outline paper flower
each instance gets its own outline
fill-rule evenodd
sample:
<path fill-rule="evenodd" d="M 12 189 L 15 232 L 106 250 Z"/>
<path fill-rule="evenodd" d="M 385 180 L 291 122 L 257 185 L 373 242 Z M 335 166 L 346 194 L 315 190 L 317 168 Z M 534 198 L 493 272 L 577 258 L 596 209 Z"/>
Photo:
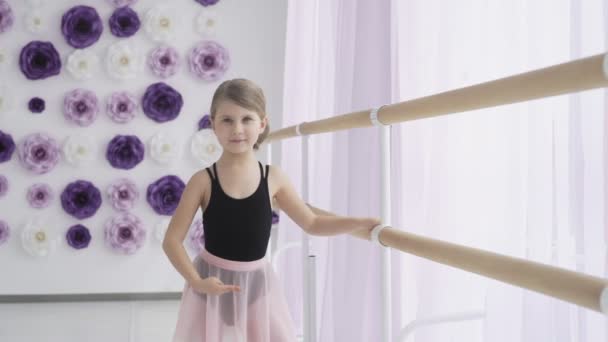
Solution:
<path fill-rule="evenodd" d="M 14 151 L 15 151 L 16 146 L 13 139 L 11 135 L 0 130 L 0 163 L 2 163 L 10 160 Z"/>
<path fill-rule="evenodd" d="M 184 182 L 178 177 L 174 175 L 168 175 L 163 177 L 162 177 L 149 185 L 147 189 L 147 200 L 149 204 L 156 213 L 160 215 L 173 215 L 174 212 L 178 204 L 185 187 Z"/>
<path fill-rule="evenodd" d="M 57 243 L 57 238 L 48 227 L 47 221 L 37 218 L 30 220 L 25 224 L 21 234 L 21 238 L 22 246 L 26 252 L 32 256 L 39 257 L 47 256 L 55 250 Z"/>
<path fill-rule="evenodd" d="M 6 32 L 12 28 L 14 21 L 14 15 L 12 10 L 10 6 L 7 1 L 3 0 L 0 0 L 0 34 Z"/>
<path fill-rule="evenodd" d="M 204 129 L 197 132 L 192 136 L 191 143 L 191 153 L 194 159 L 204 165 L 211 165 L 219 159 L 223 151 L 222 147 L 212 129 Z"/>
<path fill-rule="evenodd" d="M 198 3 L 206 7 L 207 6 L 215 5 L 220 0 L 194 0 Z"/>
<path fill-rule="evenodd" d="M 83 249 L 88 247 L 91 240 L 91 235 L 88 228 L 80 224 L 76 224 L 69 228 L 66 234 L 66 240 L 68 244 L 75 249 Z"/>
<path fill-rule="evenodd" d="M 198 125 L 198 130 L 207 129 L 212 128 L 212 124 L 210 115 L 208 114 L 206 114 L 199 120 Z"/>
<path fill-rule="evenodd" d="M 98 112 L 98 100 L 95 94 L 91 91 L 80 88 L 71 91 L 67 93 L 64 99 L 64 115 L 65 119 L 76 124 L 77 125 L 83 127 L 91 125 L 96 120 Z"/>
<path fill-rule="evenodd" d="M 179 155 L 180 149 L 177 142 L 175 138 L 171 138 L 162 132 L 160 131 L 154 135 L 150 138 L 149 143 L 149 152 L 152 159 L 161 164 L 165 165 L 170 163 L 176 159 Z"/>
<path fill-rule="evenodd" d="M 121 91 L 112 93 L 108 99 L 106 107 L 106 111 L 111 120 L 117 123 L 123 124 L 129 122 L 135 117 L 138 107 L 137 101 L 135 97 L 130 93 L 125 91 Z"/>
<path fill-rule="evenodd" d="M 129 6 L 134 4 L 138 1 L 136 0 L 108 0 L 109 3 L 116 7 L 120 7 Z"/>
<path fill-rule="evenodd" d="M 272 210 L 272 224 L 275 225 L 279 223 L 279 216 L 278 212 L 277 212 L 274 210 Z"/>
<path fill-rule="evenodd" d="M 37 10 L 30 10 L 32 11 L 27 11 L 24 17 L 24 21 L 26 29 L 30 32 L 36 34 L 41 33 L 47 30 L 47 27 L 45 19 L 41 12 Z"/>
<path fill-rule="evenodd" d="M 42 113 L 45 109 L 45 101 L 42 99 L 38 97 L 34 97 L 28 102 L 28 106 L 29 110 L 33 113 Z"/>
<path fill-rule="evenodd" d="M 19 61 L 20 69 L 27 79 L 32 80 L 41 80 L 59 74 L 62 64 L 58 53 L 51 42 L 33 41 L 23 47 L 20 54 Z"/>
<path fill-rule="evenodd" d="M 93 216 L 101 206 L 102 200 L 100 192 L 91 182 L 84 180 L 77 180 L 67 185 L 61 195 L 61 203 L 65 212 L 78 219 L 84 219 Z"/>
<path fill-rule="evenodd" d="M 0 71 L 4 70 L 9 66 L 13 67 L 12 66 L 12 57 L 6 49 L 2 47 L 0 47 Z"/>
<path fill-rule="evenodd" d="M 88 80 L 92 78 L 97 72 L 99 68 L 99 59 L 96 54 L 89 49 L 78 49 L 73 52 L 68 58 L 66 67 L 71 76 L 75 79 L 81 81 Z"/>
<path fill-rule="evenodd" d="M 5 86 L 0 86 L 0 114 L 7 113 L 12 109 L 13 101 L 11 92 L 9 88 Z"/>
<path fill-rule="evenodd" d="M 28 188 L 26 197 L 29 204 L 32 208 L 42 209 L 48 207 L 54 198 L 54 193 L 52 189 L 48 184 L 42 183 L 35 183 Z"/>
<path fill-rule="evenodd" d="M 146 12 L 145 23 L 145 30 L 152 40 L 157 41 L 170 41 L 175 35 L 175 30 L 177 21 L 174 17 L 173 12 L 166 6 L 159 5 L 151 8 Z"/>
<path fill-rule="evenodd" d="M 230 65 L 230 57 L 227 50 L 220 44 L 214 41 L 202 41 L 191 50 L 189 57 L 189 67 L 192 74 L 201 79 L 208 82 L 215 81 L 221 78 L 229 67 Z"/>
<path fill-rule="evenodd" d="M 85 48 L 92 45 L 97 42 L 101 35 L 103 30 L 103 24 L 99 15 L 93 7 L 79 5 L 81 6 L 75 6 L 68 10 L 62 17 L 61 27 L 62 33 L 68 44 L 73 47 L 79 49 Z"/>
<path fill-rule="evenodd" d="M 188 236 L 188 240 L 190 248 L 198 254 L 202 252 L 205 248 L 204 235 L 204 228 L 202 220 L 203 219 L 197 218 L 192 224 L 189 230 Z"/>
<path fill-rule="evenodd" d="M 5 176 L 1 175 L 0 176 L 0 198 L 4 197 L 8 191 L 9 189 L 9 185 L 8 180 Z"/>
<path fill-rule="evenodd" d="M 215 11 L 207 9 L 203 9 L 195 19 L 196 27 L 196 31 L 206 37 L 210 37 L 214 36 L 216 31 L 217 15 Z"/>
<path fill-rule="evenodd" d="M 4 244 L 10 237 L 11 234 L 10 227 L 5 221 L 1 220 L 0 221 L 0 245 Z"/>
<path fill-rule="evenodd" d="M 108 144 L 106 152 L 106 158 L 113 167 L 126 170 L 131 169 L 138 165 L 143 160 L 145 152 L 144 145 L 138 137 L 134 135 L 116 135 Z"/>
<path fill-rule="evenodd" d="M 167 122 L 176 118 L 179 114 L 183 105 L 183 99 L 181 94 L 176 90 L 170 86 L 162 82 L 151 84 L 147 89 L 142 99 L 142 107 L 146 116 L 159 123 Z"/>
<path fill-rule="evenodd" d="M 163 78 L 167 78 L 175 74 L 179 68 L 180 65 L 178 52 L 174 48 L 167 46 L 163 45 L 156 48 L 152 50 L 148 56 L 147 63 L 149 67 L 153 74 L 159 77 Z"/>
<path fill-rule="evenodd" d="M 135 78 L 142 69 L 142 63 L 141 56 L 136 48 L 128 43 L 128 41 L 120 41 L 110 46 L 108 49 L 106 60 L 106 65 L 110 76 L 116 79 L 121 80 L 131 79 Z"/>
<path fill-rule="evenodd" d="M 115 10 L 109 19 L 109 26 L 111 31 L 114 36 L 124 38 L 129 37 L 135 34 L 139 29 L 141 24 L 139 17 L 135 11 L 129 7 L 120 7 Z"/>
<path fill-rule="evenodd" d="M 108 220 L 105 225 L 104 234 L 106 245 L 113 251 L 128 255 L 133 254 L 142 247 L 145 241 L 147 233 L 140 219 L 135 215 L 128 213 L 122 213 Z"/>
<path fill-rule="evenodd" d="M 139 192 L 136 185 L 130 180 L 125 178 L 122 178 L 115 181 L 109 185 L 106 191 L 107 198 L 114 209 L 118 211 L 127 211 L 133 208 L 135 203 L 139 198 Z"/>
<path fill-rule="evenodd" d="M 78 167 L 88 163 L 92 161 L 96 153 L 96 145 L 91 137 L 86 135 L 82 135 L 71 135 L 63 142 L 63 153 L 66 161 L 73 166 Z"/>
<path fill-rule="evenodd" d="M 44 174 L 52 170 L 57 164 L 60 158 L 60 151 L 55 139 L 44 133 L 32 133 L 24 138 L 18 146 L 18 153 L 19 159 L 23 167 L 37 174 Z"/>

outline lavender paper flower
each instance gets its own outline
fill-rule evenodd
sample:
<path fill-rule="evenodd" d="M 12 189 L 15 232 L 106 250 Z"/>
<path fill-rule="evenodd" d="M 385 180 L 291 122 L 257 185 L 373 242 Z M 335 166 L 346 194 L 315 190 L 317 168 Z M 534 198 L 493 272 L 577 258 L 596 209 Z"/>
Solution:
<path fill-rule="evenodd" d="M 14 151 L 16 146 L 15 145 L 14 141 L 11 135 L 0 130 L 0 163 L 2 163 L 10 160 Z"/>
<path fill-rule="evenodd" d="M 101 206 L 102 200 L 100 192 L 91 182 L 83 180 L 78 180 L 68 184 L 61 195 L 61 204 L 66 213 L 78 219 L 84 219 L 93 216 Z"/>
<path fill-rule="evenodd" d="M 169 46 L 159 46 L 150 52 L 147 61 L 149 67 L 153 74 L 159 77 L 163 78 L 167 78 L 175 74 L 179 68 L 180 65 L 178 52 L 173 48 Z"/>
<path fill-rule="evenodd" d="M 24 138 L 18 147 L 18 153 L 19 159 L 23 167 L 37 174 L 44 174 L 52 170 L 58 163 L 61 155 L 59 146 L 53 138 L 44 133 L 32 133 Z"/>
<path fill-rule="evenodd" d="M 9 185 L 8 180 L 5 176 L 1 175 L 0 176 L 0 198 L 4 197 L 4 195 L 8 192 L 9 188 Z"/>
<path fill-rule="evenodd" d="M 62 64 L 58 53 L 51 42 L 33 41 L 23 47 L 20 54 L 19 61 L 20 69 L 27 79 L 32 80 L 38 80 L 47 78 L 59 74 Z"/>
<path fill-rule="evenodd" d="M 75 48 L 80 49 L 90 46 L 97 42 L 101 35 L 103 30 L 103 25 L 100 16 L 94 8 L 89 6 L 74 6 L 65 13 L 62 17 L 61 29 L 64 37 L 69 45 Z"/>
<path fill-rule="evenodd" d="M 190 248 L 198 254 L 202 252 L 205 247 L 204 232 L 204 228 L 202 219 L 198 218 L 193 223 L 190 228 L 189 232 L 188 237 Z"/>
<path fill-rule="evenodd" d="M 109 22 L 110 30 L 114 36 L 124 38 L 129 37 L 133 35 L 140 29 L 141 23 L 139 17 L 135 11 L 129 7 L 118 7 L 110 17 Z"/>
<path fill-rule="evenodd" d="M 118 211 L 125 211 L 129 210 L 133 208 L 134 204 L 139 198 L 139 192 L 136 185 L 128 179 L 122 178 L 112 183 L 107 189 L 106 193 L 107 197 L 111 204 L 114 209 Z"/>
<path fill-rule="evenodd" d="M 208 6 L 215 5 L 220 0 L 194 0 L 198 3 L 206 7 Z"/>
<path fill-rule="evenodd" d="M 108 99 L 106 107 L 106 111 L 111 120 L 117 123 L 126 123 L 132 120 L 135 116 L 138 106 L 136 99 L 133 95 L 128 92 L 122 91 L 113 93 Z"/>
<path fill-rule="evenodd" d="M 162 82 L 151 84 L 147 89 L 142 99 L 142 107 L 146 116 L 159 123 L 167 122 L 176 118 L 179 114 L 183 105 L 183 99 L 180 93 L 168 85 Z"/>
<path fill-rule="evenodd" d="M 69 121 L 74 123 L 79 126 L 83 127 L 91 125 L 96 120 L 98 112 L 98 100 L 95 94 L 91 91 L 84 89 L 75 89 L 66 94 L 64 101 L 64 117 Z"/>
<path fill-rule="evenodd" d="M 83 249 L 88 247 L 91 240 L 91 235 L 88 228 L 80 224 L 76 224 L 68 229 L 66 235 L 66 239 L 68 244 L 75 249 Z"/>
<path fill-rule="evenodd" d="M 42 209 L 48 207 L 54 198 L 54 193 L 52 189 L 48 184 L 40 183 L 36 183 L 29 187 L 27 193 L 26 197 L 29 204 L 32 208 Z"/>
<path fill-rule="evenodd" d="M 134 215 L 129 213 L 122 213 L 108 220 L 105 225 L 104 234 L 106 245 L 113 251 L 128 255 L 133 254 L 142 247 L 145 241 L 147 233 L 140 219 Z"/>
<path fill-rule="evenodd" d="M 137 0 L 108 0 L 109 3 L 116 7 L 119 7 L 130 6 L 137 2 Z"/>
<path fill-rule="evenodd" d="M 128 170 L 133 168 L 143 160 L 145 152 L 145 148 L 144 145 L 138 137 L 134 135 L 116 135 L 109 143 L 106 152 L 106 157 L 110 164 L 115 168 Z"/>
<path fill-rule="evenodd" d="M 206 129 L 211 128 L 211 119 L 209 114 L 206 114 L 199 120 L 198 125 L 198 130 Z"/>
<path fill-rule="evenodd" d="M 149 204 L 156 213 L 160 215 L 173 215 L 174 212 L 178 204 L 185 187 L 184 182 L 178 177 L 174 175 L 168 175 L 163 177 L 162 177 L 149 185 L 147 189 L 147 200 Z"/>
<path fill-rule="evenodd" d="M 8 224 L 5 221 L 1 220 L 0 221 L 0 245 L 1 245 L 7 241 L 10 237 L 10 228 Z"/>
<path fill-rule="evenodd" d="M 28 102 L 28 106 L 29 110 L 33 113 L 42 113 L 45 109 L 45 101 L 42 99 L 38 97 L 34 97 Z"/>
<path fill-rule="evenodd" d="M 221 78 L 229 67 L 230 65 L 230 57 L 227 50 L 220 44 L 214 41 L 202 41 L 191 50 L 189 57 L 189 63 L 190 71 L 197 77 L 205 81 L 215 81 Z"/>
<path fill-rule="evenodd" d="M 3 0 L 0 0 L 0 33 L 3 33 L 8 31 L 8 30 L 12 28 L 14 21 L 14 15 L 12 10 L 10 6 L 7 1 Z"/>

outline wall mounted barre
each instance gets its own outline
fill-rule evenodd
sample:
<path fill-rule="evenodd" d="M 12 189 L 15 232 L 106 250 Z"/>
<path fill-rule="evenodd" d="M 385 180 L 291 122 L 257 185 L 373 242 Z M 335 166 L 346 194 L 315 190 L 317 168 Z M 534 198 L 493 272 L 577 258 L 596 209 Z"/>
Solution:
<path fill-rule="evenodd" d="M 378 115 L 378 120 L 384 124 L 391 124 L 497 106 L 571 93 L 608 86 L 608 60 L 605 53 L 496 80 L 437 94 L 407 101 L 383 106 Z M 267 137 L 266 142 L 270 142 L 297 136 L 296 127 L 301 135 L 309 135 L 372 126 L 369 116 L 370 109 L 366 109 L 325 119 L 304 123 L 274 131 Z"/>

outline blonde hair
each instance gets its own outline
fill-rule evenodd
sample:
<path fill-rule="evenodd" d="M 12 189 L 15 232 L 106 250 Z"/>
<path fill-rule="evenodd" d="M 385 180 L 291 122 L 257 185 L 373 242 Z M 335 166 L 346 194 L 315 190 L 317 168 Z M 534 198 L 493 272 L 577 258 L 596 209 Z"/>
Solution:
<path fill-rule="evenodd" d="M 210 111 L 211 119 L 214 120 L 219 104 L 223 101 L 228 100 L 248 110 L 255 111 L 262 120 L 267 117 L 266 108 L 266 102 L 264 94 L 261 88 L 252 81 L 245 79 L 231 79 L 223 82 L 216 90 L 212 99 Z M 260 134 L 257 141 L 253 148 L 257 150 L 268 135 L 270 130 L 269 124 L 267 122 L 264 132 Z"/>

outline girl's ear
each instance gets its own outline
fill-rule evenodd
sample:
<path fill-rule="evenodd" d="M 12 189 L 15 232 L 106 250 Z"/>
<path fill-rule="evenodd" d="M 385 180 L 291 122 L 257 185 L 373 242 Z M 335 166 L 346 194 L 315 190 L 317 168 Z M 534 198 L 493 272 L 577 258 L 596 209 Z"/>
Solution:
<path fill-rule="evenodd" d="M 260 127 L 263 132 L 266 127 L 268 123 L 268 119 L 269 118 L 265 117 L 261 120 L 261 125 Z"/>

